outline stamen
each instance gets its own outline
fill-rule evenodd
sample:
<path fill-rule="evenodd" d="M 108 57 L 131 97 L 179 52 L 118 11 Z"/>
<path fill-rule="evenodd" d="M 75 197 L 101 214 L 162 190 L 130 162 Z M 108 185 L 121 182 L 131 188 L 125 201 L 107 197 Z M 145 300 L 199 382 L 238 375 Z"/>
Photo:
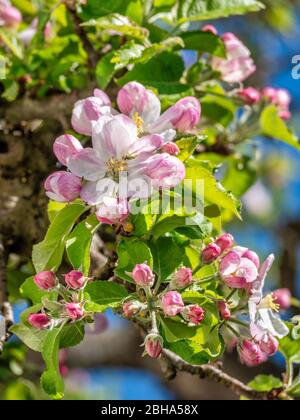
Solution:
<path fill-rule="evenodd" d="M 110 158 L 107 163 L 106 165 L 109 172 L 114 176 L 118 176 L 120 172 L 123 172 L 128 170 L 128 166 L 126 161 L 124 160 L 115 160 L 114 158 Z"/>
<path fill-rule="evenodd" d="M 269 294 L 262 300 L 259 306 L 262 308 L 270 309 L 276 312 L 279 312 L 280 310 L 280 305 L 276 303 L 276 298 L 274 298 L 273 294 Z"/>
<path fill-rule="evenodd" d="M 144 122 L 140 115 L 139 115 L 137 111 L 133 116 L 132 118 L 135 123 L 137 127 L 138 136 L 141 136 L 143 134 L 143 130 Z"/>

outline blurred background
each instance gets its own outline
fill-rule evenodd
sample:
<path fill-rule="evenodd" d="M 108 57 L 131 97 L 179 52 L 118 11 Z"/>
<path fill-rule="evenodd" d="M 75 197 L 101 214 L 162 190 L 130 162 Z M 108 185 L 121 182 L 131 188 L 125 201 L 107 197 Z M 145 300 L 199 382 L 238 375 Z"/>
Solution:
<path fill-rule="evenodd" d="M 145 399 L 149 400 L 162 399 L 231 399 L 236 398 L 231 392 L 214 383 L 196 378 L 183 373 L 170 382 L 165 382 L 159 362 L 142 357 L 141 339 L 138 333 L 131 324 L 109 312 L 105 316 L 100 316 L 97 323 L 100 334 L 88 334 L 84 343 L 75 348 L 61 353 L 61 369 L 66 381 L 67 399 Z M 239 244 L 256 250 L 263 259 L 272 251 L 277 255 L 276 264 L 269 278 L 268 288 L 273 289 L 279 287 L 289 287 L 295 296 L 300 297 L 300 230 L 300 178 L 298 174 L 300 166 L 300 155 L 284 144 L 258 138 L 259 167 L 260 179 L 244 197 L 244 223 L 237 221 L 226 228 L 235 235 Z M 268 13 L 221 20 L 215 23 L 220 32 L 233 31 L 250 46 L 255 55 L 258 71 L 253 81 L 257 85 L 288 89 L 292 95 L 293 126 L 300 135 L 300 81 L 292 78 L 292 57 L 300 54 L 300 1 L 278 0 L 269 0 Z M 38 355 L 28 353 L 21 344 L 14 340 L 9 343 L 6 352 L 6 358 L 0 360 L 0 399 L 42 399 L 36 380 L 42 370 L 42 363 Z M 258 373 L 271 372 L 278 375 L 283 361 L 275 356 L 271 363 L 254 370 L 248 369 L 237 363 L 237 354 L 234 352 L 225 356 L 224 368 L 246 382 L 250 380 Z M 25 307 L 25 303 L 17 301 L 15 305 L 16 319 Z M 193 62 L 193 56 L 187 51 L 184 58 L 188 66 Z"/>

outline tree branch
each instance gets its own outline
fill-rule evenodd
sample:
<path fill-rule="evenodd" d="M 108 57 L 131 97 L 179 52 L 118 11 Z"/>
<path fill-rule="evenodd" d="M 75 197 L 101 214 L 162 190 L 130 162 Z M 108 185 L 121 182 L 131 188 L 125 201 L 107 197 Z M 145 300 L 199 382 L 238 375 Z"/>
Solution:
<path fill-rule="evenodd" d="M 4 321 L 4 332 L 3 336 L 0 336 L 0 353 L 2 353 L 5 342 L 9 339 L 10 335 L 9 329 L 13 324 L 14 321 L 13 316 L 13 311 L 11 306 L 8 300 L 6 284 L 7 280 L 6 275 L 6 254 L 3 241 L 0 234 L 0 308 Z"/>
<path fill-rule="evenodd" d="M 224 372 L 218 367 L 212 364 L 204 365 L 191 365 L 169 350 L 163 349 L 163 355 L 168 364 L 168 372 L 167 370 L 168 377 L 174 377 L 175 373 L 179 371 L 188 373 L 199 376 L 202 379 L 208 378 L 227 387 L 239 396 L 243 396 L 253 400 L 278 400 L 285 399 L 284 389 L 275 389 L 269 392 L 262 392 L 254 390 L 237 379 L 234 378 Z"/>

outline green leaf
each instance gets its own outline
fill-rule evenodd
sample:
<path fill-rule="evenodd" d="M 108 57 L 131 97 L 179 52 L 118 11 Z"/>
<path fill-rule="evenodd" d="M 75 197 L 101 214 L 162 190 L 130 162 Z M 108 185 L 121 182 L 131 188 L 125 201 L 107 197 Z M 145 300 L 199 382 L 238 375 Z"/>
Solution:
<path fill-rule="evenodd" d="M 118 256 L 119 258 L 118 267 L 115 271 L 116 275 L 125 280 L 131 282 L 133 282 L 132 278 L 127 274 L 132 272 L 136 264 L 148 263 L 152 268 L 153 264 L 153 259 L 150 248 L 143 242 L 137 239 L 131 239 L 127 240 L 123 239 L 120 243 L 118 250 Z"/>
<path fill-rule="evenodd" d="M 178 15 L 179 22 L 215 19 L 225 17 L 232 15 L 238 15 L 261 10 L 265 7 L 262 3 L 255 0 L 179 0 Z"/>
<path fill-rule="evenodd" d="M 165 7 L 173 6 L 176 2 L 176 0 L 154 0 L 154 7 L 158 8 Z"/>
<path fill-rule="evenodd" d="M 0 28 L 0 35 L 1 41 L 18 59 L 22 60 L 23 58 L 23 52 L 18 40 L 17 37 L 14 36 L 12 32 L 4 28 Z"/>
<path fill-rule="evenodd" d="M 182 264 L 185 257 L 185 253 L 179 245 L 177 245 L 174 239 L 170 237 L 161 237 L 156 241 L 151 244 L 151 248 L 153 256 L 154 262 L 154 271 L 157 275 L 160 281 L 164 281 Z"/>
<path fill-rule="evenodd" d="M 60 337 L 60 349 L 73 347 L 79 344 L 84 339 L 85 331 L 85 327 L 83 322 L 77 322 L 73 324 L 68 324 L 64 326 L 61 332 Z"/>
<path fill-rule="evenodd" d="M 34 351 L 39 352 L 41 352 L 43 343 L 44 340 L 47 335 L 47 331 L 45 330 L 41 330 L 30 327 L 24 324 L 14 324 L 10 329 L 11 332 L 16 335 L 19 339 L 23 341 L 25 345 Z"/>
<path fill-rule="evenodd" d="M 200 144 L 205 138 L 206 137 L 194 136 L 188 136 L 190 137 L 183 138 L 177 141 L 176 143 L 180 150 L 180 155 L 179 153 L 178 158 L 182 161 L 186 161 L 194 152 L 198 144 Z"/>
<path fill-rule="evenodd" d="M 114 0 L 110 2 L 106 2 L 97 0 L 89 0 L 86 5 L 83 9 L 81 16 L 83 19 L 87 20 L 96 16 L 99 17 L 108 15 L 112 13 L 120 13 L 133 19 L 140 22 L 142 18 L 143 9 L 141 0 Z"/>
<path fill-rule="evenodd" d="M 280 345 L 279 350 L 285 357 L 288 363 L 300 363 L 300 341 L 299 339 L 295 340 L 293 337 L 292 330 L 294 326 L 293 324 L 286 324 L 290 327 L 290 332 L 287 336 L 280 340 Z"/>
<path fill-rule="evenodd" d="M 232 192 L 236 197 L 242 197 L 248 190 L 257 180 L 257 173 L 253 167 L 251 166 L 252 162 L 248 159 L 240 160 L 242 159 L 231 159 L 227 160 L 228 166 L 227 170 L 223 179 L 222 184 L 227 190 Z"/>
<path fill-rule="evenodd" d="M 81 270 L 85 275 L 89 275 L 90 261 L 90 249 L 92 241 L 93 236 L 97 230 L 100 224 L 95 215 L 91 215 L 79 224 L 76 227 L 73 231 L 69 236 L 66 242 L 66 249 L 68 257 L 74 269 Z"/>
<path fill-rule="evenodd" d="M 89 296 L 90 300 L 94 303 L 100 306 L 102 311 L 103 311 L 109 307 L 113 307 L 120 304 L 128 295 L 126 288 L 120 284 L 109 281 L 97 281 L 91 283 L 87 285 L 85 291 Z"/>
<path fill-rule="evenodd" d="M 62 209 L 66 207 L 69 204 L 65 203 L 62 203 L 50 200 L 48 206 L 47 212 L 50 223 L 52 223 L 54 219 Z"/>
<path fill-rule="evenodd" d="M 150 214 L 137 213 L 139 214 L 133 215 L 131 217 L 131 221 L 134 226 L 133 236 L 142 236 L 150 232 L 153 225 L 153 216 Z"/>
<path fill-rule="evenodd" d="M 98 84 L 101 89 L 106 89 L 109 84 L 114 76 L 117 70 L 116 71 L 115 64 L 111 62 L 115 55 L 115 52 L 110 52 L 100 59 L 96 67 L 96 79 Z"/>
<path fill-rule="evenodd" d="M 115 31 L 125 36 L 139 40 L 144 41 L 148 37 L 149 33 L 147 29 L 142 27 L 138 25 L 127 17 L 117 13 L 109 15 L 96 19 L 92 19 L 87 22 L 83 23 L 82 26 L 89 27 L 95 27 L 102 32 L 104 30 Z"/>
<path fill-rule="evenodd" d="M 212 55 L 224 58 L 226 57 L 226 52 L 225 48 L 224 43 L 221 38 L 209 32 L 203 32 L 196 30 L 198 31 L 191 31 L 182 33 L 179 35 L 182 39 L 185 45 L 185 49 L 198 51 L 201 53 L 208 53 Z"/>
<path fill-rule="evenodd" d="M 157 89 L 162 94 L 179 93 L 180 88 L 186 90 L 186 86 L 179 83 L 184 71 L 184 63 L 182 59 L 178 54 L 170 52 L 164 52 L 153 58 L 144 64 L 136 64 L 135 67 L 124 76 L 117 81 L 122 86 L 131 81 L 137 81 L 147 86 L 151 86 Z"/>
<path fill-rule="evenodd" d="M 272 105 L 264 109 L 261 115 L 260 123 L 261 125 L 262 134 L 269 137 L 277 139 L 299 150 L 300 150 L 300 143 L 299 139 L 286 125 L 286 124 L 279 116 L 277 108 Z"/>
<path fill-rule="evenodd" d="M 164 336 L 169 343 L 175 342 L 181 340 L 194 337 L 196 335 L 197 331 L 197 327 L 190 327 L 185 323 L 183 321 L 166 318 L 160 320 L 161 327 L 163 328 Z"/>
<path fill-rule="evenodd" d="M 48 331 L 47 335 L 43 343 L 42 348 L 42 355 L 46 365 L 46 369 L 41 378 L 41 384 L 45 392 L 49 395 L 54 399 L 62 399 L 64 390 L 64 385 L 59 369 L 59 359 L 58 361 L 60 342 L 60 338 L 64 327 L 64 323 L 59 327 Z"/>
<path fill-rule="evenodd" d="M 274 389 L 278 389 L 283 387 L 283 382 L 279 379 L 271 375 L 258 375 L 255 379 L 248 384 L 249 387 L 257 391 L 262 392 L 268 392 L 273 390 Z"/>
<path fill-rule="evenodd" d="M 77 220 L 88 208 L 82 204 L 71 204 L 62 209 L 60 213 L 55 217 L 48 230 L 44 240 L 33 248 L 33 262 L 36 272 L 47 270 L 57 270 L 61 263 L 67 238 Z"/>
<path fill-rule="evenodd" d="M 20 88 L 19 84 L 15 81 L 11 80 L 2 80 L 2 83 L 4 87 L 4 91 L 1 96 L 8 101 L 11 102 L 17 99 L 20 89 Z M 1 60 L 1 56 L 0 58 Z"/>
<path fill-rule="evenodd" d="M 214 204 L 224 209 L 229 210 L 235 214 L 236 216 L 240 218 L 240 202 L 233 195 L 233 194 L 225 190 L 223 186 L 216 180 L 213 174 L 210 169 L 208 169 L 204 162 L 197 161 L 197 160 L 192 158 L 187 161 L 186 175 L 186 179 L 193 181 L 193 190 L 195 193 L 197 186 L 196 181 L 204 181 L 204 195 L 205 201 L 209 203 Z"/>

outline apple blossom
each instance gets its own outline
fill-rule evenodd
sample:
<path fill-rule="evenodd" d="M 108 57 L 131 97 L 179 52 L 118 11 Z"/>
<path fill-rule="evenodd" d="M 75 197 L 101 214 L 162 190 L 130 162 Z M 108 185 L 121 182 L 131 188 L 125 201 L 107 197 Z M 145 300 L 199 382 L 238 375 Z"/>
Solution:
<path fill-rule="evenodd" d="M 82 187 L 82 183 L 81 178 L 71 173 L 63 171 L 58 171 L 49 176 L 45 182 L 44 186 L 46 191 L 47 196 L 52 200 L 60 202 L 70 202 L 80 197 Z"/>
<path fill-rule="evenodd" d="M 220 247 L 215 243 L 211 243 L 203 249 L 201 256 L 203 263 L 208 264 L 209 264 L 216 260 L 220 256 L 222 252 Z"/>
<path fill-rule="evenodd" d="M 162 305 L 163 311 L 166 316 L 173 317 L 177 315 L 182 312 L 184 308 L 184 304 L 181 296 L 179 292 L 174 291 L 170 291 L 165 294 L 162 298 Z"/>
<path fill-rule="evenodd" d="M 68 134 L 60 136 L 56 139 L 54 143 L 53 148 L 54 153 L 58 160 L 62 165 L 67 166 L 69 158 L 72 156 L 84 148 L 82 146 L 80 142 L 80 141 L 73 136 Z"/>
<path fill-rule="evenodd" d="M 220 315 L 223 320 L 229 320 L 231 317 L 231 312 L 228 305 L 225 301 L 219 301 L 218 303 L 218 307 Z"/>
<path fill-rule="evenodd" d="M 180 150 L 176 143 L 172 142 L 169 142 L 164 145 L 162 149 L 162 152 L 167 153 L 173 156 L 175 156 L 179 155 L 180 151 Z"/>
<path fill-rule="evenodd" d="M 232 235 L 228 233 L 226 233 L 219 237 L 215 242 L 220 248 L 223 253 L 232 247 L 234 243 L 234 239 Z"/>
<path fill-rule="evenodd" d="M 4 26 L 8 28 L 16 28 L 22 21 L 22 16 L 20 11 L 16 8 L 11 5 L 10 1 L 6 0 L 1 0 L 0 3 L 0 27 Z"/>
<path fill-rule="evenodd" d="M 220 73 L 222 80 L 228 83 L 238 83 L 242 82 L 255 72 L 256 68 L 250 53 L 249 49 L 232 33 L 226 33 L 221 37 L 224 42 L 227 55 L 225 59 L 217 57 L 213 57 L 212 62 L 212 68 L 216 71 Z"/>
<path fill-rule="evenodd" d="M 30 314 L 28 318 L 28 322 L 35 328 L 40 329 L 44 329 L 48 328 L 51 324 L 51 320 L 49 316 L 47 314 L 43 313 L 37 313 L 35 314 Z"/>
<path fill-rule="evenodd" d="M 258 103 L 261 99 L 261 93 L 256 89 L 252 87 L 246 87 L 248 88 L 241 89 L 238 93 L 238 94 L 243 100 L 247 105 L 253 105 Z"/>
<path fill-rule="evenodd" d="M 118 224 L 123 224 L 129 216 L 129 211 L 128 204 L 126 199 L 120 199 L 107 197 L 103 199 L 103 204 L 99 205 L 97 209 L 96 216 L 98 220 L 102 223 L 111 225 Z"/>
<path fill-rule="evenodd" d="M 130 318 L 137 315 L 144 307 L 144 305 L 140 302 L 136 300 L 132 301 L 128 301 L 123 304 L 123 313 L 125 317 Z"/>
<path fill-rule="evenodd" d="M 290 308 L 292 303 L 292 295 L 289 289 L 285 288 L 281 288 L 283 289 L 278 289 L 272 293 L 275 303 L 280 305 L 280 309 L 285 310 Z"/>
<path fill-rule="evenodd" d="M 84 311 L 80 303 L 67 303 L 65 306 L 66 311 L 67 315 L 70 319 L 75 321 L 83 317 L 84 313 Z"/>
<path fill-rule="evenodd" d="M 152 270 L 151 269 L 148 265 L 144 263 L 145 264 L 140 264 L 136 265 L 132 273 L 132 276 L 136 284 L 140 286 L 141 287 L 152 287 L 154 283 L 155 277 Z"/>
<path fill-rule="evenodd" d="M 161 188 L 165 189 L 172 188 L 179 184 L 185 177 L 186 172 L 184 164 L 178 159 L 166 153 L 162 153 L 154 156 L 147 161 L 147 166 L 145 172 L 148 177 L 152 180 L 152 185 L 157 189 Z"/>
<path fill-rule="evenodd" d="M 259 365 L 267 361 L 267 355 L 261 350 L 259 345 L 253 341 L 249 340 L 244 340 L 239 347 L 239 353 L 241 362 L 245 364 L 250 367 L 254 367 Z"/>
<path fill-rule="evenodd" d="M 57 282 L 56 275 L 54 272 L 50 271 L 42 271 L 44 272 L 39 272 L 38 274 L 34 276 L 34 281 L 35 283 L 40 289 L 45 290 L 53 289 L 56 286 Z"/>
<path fill-rule="evenodd" d="M 185 288 L 192 284 L 193 280 L 193 273 L 191 269 L 186 267 L 182 267 L 177 271 L 174 274 L 170 283 L 170 287 L 174 289 L 180 289 Z"/>
<path fill-rule="evenodd" d="M 185 306 L 182 312 L 182 317 L 183 315 L 184 320 L 194 325 L 198 325 L 203 321 L 205 317 L 205 313 L 204 309 L 199 306 L 195 304 Z"/>
<path fill-rule="evenodd" d="M 272 356 L 277 353 L 277 352 L 279 348 L 279 343 L 277 339 L 271 335 L 267 335 L 258 343 L 260 348 L 263 352 L 269 356 Z"/>
<path fill-rule="evenodd" d="M 145 352 L 151 357 L 156 359 L 159 358 L 162 352 L 163 340 L 161 336 L 159 334 L 155 333 L 151 333 L 146 336 L 144 344 L 145 346 Z"/>
<path fill-rule="evenodd" d="M 288 121 L 291 117 L 291 113 L 289 109 L 291 102 L 291 96 L 289 92 L 287 90 L 283 89 L 276 89 L 272 87 L 267 87 L 263 89 L 262 93 L 263 97 L 276 106 L 279 112 L 279 116 L 283 119 Z"/>
<path fill-rule="evenodd" d="M 80 271 L 72 270 L 72 271 L 68 273 L 63 277 L 65 277 L 65 281 L 68 287 L 69 287 L 74 290 L 81 289 L 85 284 L 86 278 L 82 272 Z"/>

